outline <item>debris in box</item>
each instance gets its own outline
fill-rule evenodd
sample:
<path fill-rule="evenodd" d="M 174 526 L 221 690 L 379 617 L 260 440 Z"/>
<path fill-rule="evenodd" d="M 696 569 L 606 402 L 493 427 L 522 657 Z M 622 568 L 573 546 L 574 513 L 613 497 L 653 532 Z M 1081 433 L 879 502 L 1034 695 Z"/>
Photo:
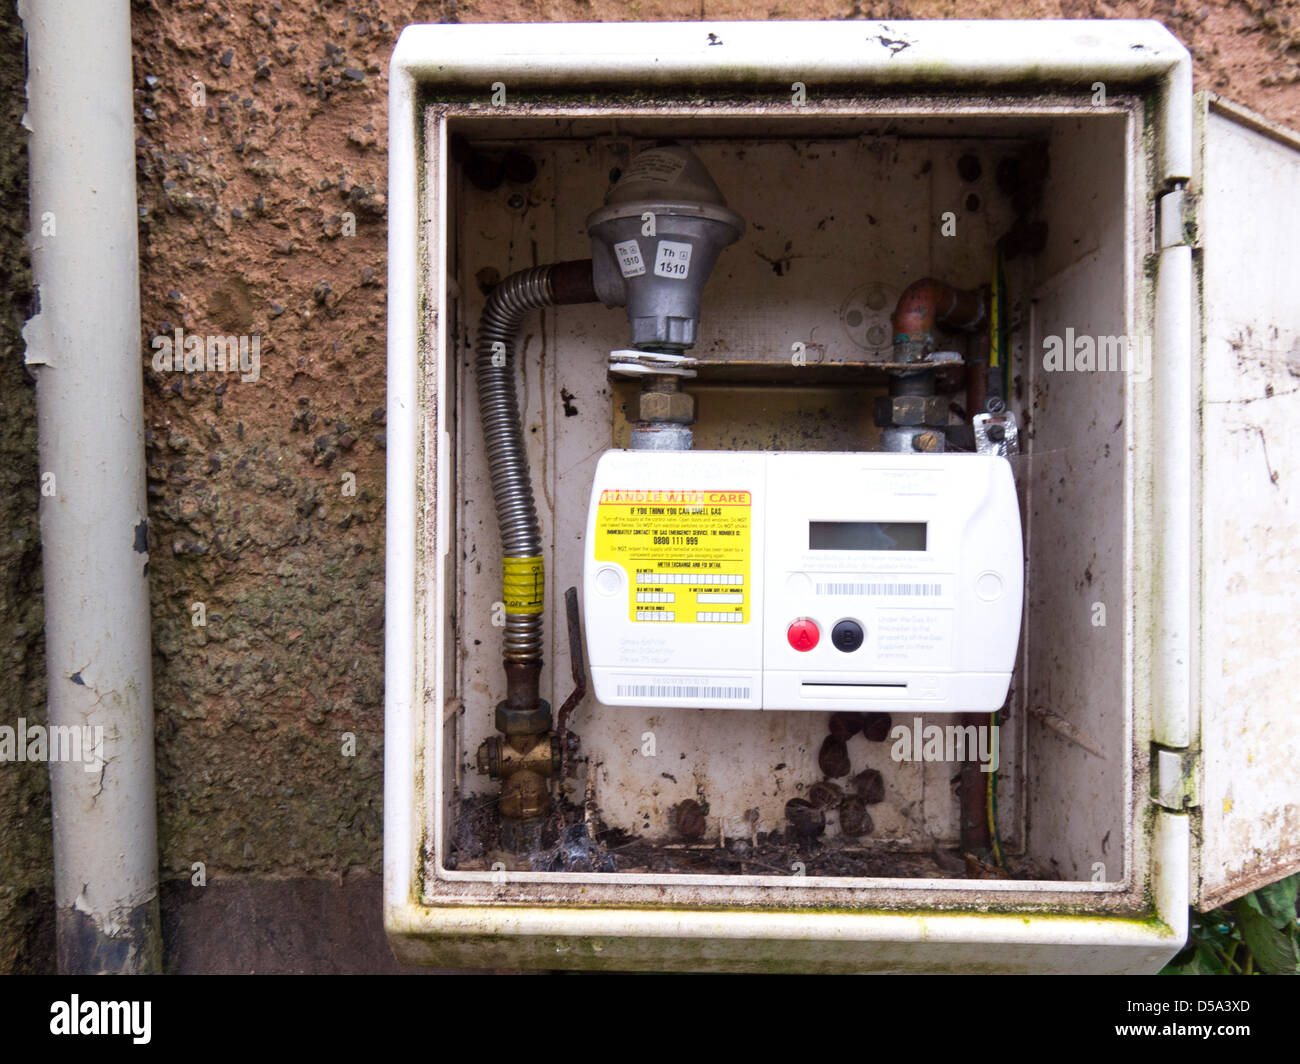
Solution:
<path fill-rule="evenodd" d="M 785 830 L 706 843 L 644 838 L 588 820 L 584 807 L 567 803 L 555 809 L 541 849 L 520 855 L 500 849 L 493 799 L 475 796 L 460 799 L 446 864 L 462 871 L 490 871 L 495 867 L 516 871 L 707 875 L 797 875 L 854 878 L 976 879 L 1057 880 L 1059 875 L 1022 857 L 1006 855 L 1003 869 L 953 848 L 914 853 L 863 843 L 862 838 L 872 831 L 869 813 L 860 799 L 846 796 L 839 807 L 840 836 L 802 835 L 790 824 Z M 826 813 L 803 799 L 795 799 L 810 831 L 825 829 Z"/>

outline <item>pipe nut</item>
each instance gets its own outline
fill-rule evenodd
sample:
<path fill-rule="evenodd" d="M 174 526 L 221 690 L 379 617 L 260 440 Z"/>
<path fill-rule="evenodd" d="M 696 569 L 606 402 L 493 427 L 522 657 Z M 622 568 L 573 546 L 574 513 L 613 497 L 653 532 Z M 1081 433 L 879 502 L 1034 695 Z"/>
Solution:
<path fill-rule="evenodd" d="M 668 392 L 658 391 L 645 391 L 640 394 L 638 409 L 638 420 L 652 422 L 670 422 L 688 424 L 695 422 L 695 399 L 691 394 L 679 391 Z"/>
<path fill-rule="evenodd" d="M 876 399 L 873 420 L 878 427 L 892 426 L 908 427 L 923 426 L 943 427 L 947 424 L 949 401 L 946 396 L 936 395 L 923 396 L 915 395 L 881 396 Z"/>
<path fill-rule="evenodd" d="M 495 713 L 495 725 L 497 730 L 508 736 L 539 735 L 551 729 L 551 706 L 546 700 L 539 700 L 537 705 L 528 709 L 513 709 L 504 701 L 497 705 Z"/>

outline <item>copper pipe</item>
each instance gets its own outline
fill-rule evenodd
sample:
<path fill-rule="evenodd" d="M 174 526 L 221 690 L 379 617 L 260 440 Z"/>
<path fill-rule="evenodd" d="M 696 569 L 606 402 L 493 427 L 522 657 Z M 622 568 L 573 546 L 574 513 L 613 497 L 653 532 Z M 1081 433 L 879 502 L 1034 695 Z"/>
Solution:
<path fill-rule="evenodd" d="M 968 419 L 972 419 L 978 414 L 984 412 L 987 398 L 991 338 L 988 328 L 983 328 L 976 339 L 974 353 L 967 361 L 966 392 L 966 411 Z"/>
<path fill-rule="evenodd" d="M 924 278 L 911 283 L 901 294 L 891 319 L 894 335 L 895 361 L 902 362 L 918 361 L 934 349 L 934 332 L 937 324 L 952 330 L 973 331 L 986 325 L 987 316 L 982 292 L 957 289 L 937 279 Z"/>
<path fill-rule="evenodd" d="M 967 758 L 961 764 L 959 775 L 959 809 L 960 841 L 963 852 L 983 858 L 991 851 L 992 843 L 989 826 L 987 799 L 988 777 L 975 749 L 966 749 Z M 989 728 L 989 714 L 962 714 L 958 719 L 958 725 L 966 730 L 967 735 L 979 735 L 979 729 Z"/>
<path fill-rule="evenodd" d="M 530 710 L 537 706 L 540 698 L 539 690 L 540 676 L 542 665 L 541 661 L 522 662 L 506 661 L 504 665 L 507 684 L 506 705 L 513 710 Z"/>

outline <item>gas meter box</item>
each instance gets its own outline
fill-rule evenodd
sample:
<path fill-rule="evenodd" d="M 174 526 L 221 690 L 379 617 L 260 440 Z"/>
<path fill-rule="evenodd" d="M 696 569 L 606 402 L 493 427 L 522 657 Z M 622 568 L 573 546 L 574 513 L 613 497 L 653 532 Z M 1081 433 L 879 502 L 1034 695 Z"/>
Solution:
<path fill-rule="evenodd" d="M 1192 93 L 1191 57 L 1156 22 L 709 23 L 410 26 L 391 60 L 387 466 L 385 926 L 403 962 L 445 966 L 838 971 L 1155 971 L 1184 945 L 1189 906 L 1215 907 L 1300 868 L 1300 720 L 1293 711 L 1300 584 L 1298 211 L 1300 138 L 1224 100 Z"/>
<path fill-rule="evenodd" d="M 1023 562 L 1018 501 L 1008 461 L 998 456 L 967 455 L 614 451 L 603 455 L 596 467 L 586 532 L 585 611 L 591 673 L 597 700 L 604 705 L 831 711 L 841 707 L 932 712 L 997 711 L 1006 700 L 1020 627 Z"/>

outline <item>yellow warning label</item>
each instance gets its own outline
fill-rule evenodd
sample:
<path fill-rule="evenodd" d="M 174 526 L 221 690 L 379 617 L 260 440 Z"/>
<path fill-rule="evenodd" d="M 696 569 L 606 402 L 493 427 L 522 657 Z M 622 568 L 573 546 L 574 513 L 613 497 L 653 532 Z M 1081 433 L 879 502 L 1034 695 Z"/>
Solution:
<path fill-rule="evenodd" d="M 503 559 L 503 598 L 506 614 L 538 614 L 542 612 L 544 596 L 544 570 L 542 557 L 508 557 Z"/>
<path fill-rule="evenodd" d="M 694 491 L 606 489 L 598 500 L 594 550 L 595 560 L 619 563 L 628 575 L 630 620 L 649 623 L 746 623 L 750 597 L 750 558 L 752 499 L 750 491 Z"/>

